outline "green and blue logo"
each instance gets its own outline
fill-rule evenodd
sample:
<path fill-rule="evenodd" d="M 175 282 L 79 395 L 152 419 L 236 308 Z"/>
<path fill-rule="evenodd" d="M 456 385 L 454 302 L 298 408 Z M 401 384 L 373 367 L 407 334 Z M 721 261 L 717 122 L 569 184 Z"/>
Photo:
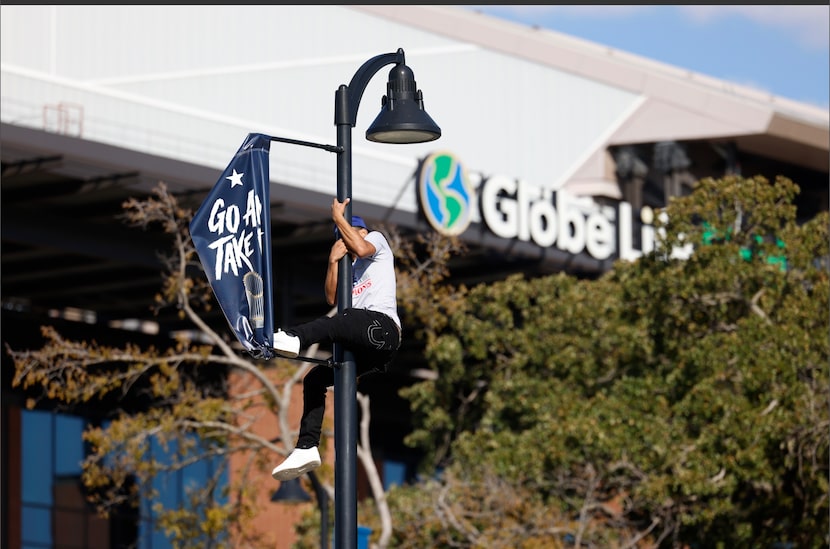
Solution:
<path fill-rule="evenodd" d="M 447 152 L 437 152 L 430 155 L 421 165 L 418 177 L 418 192 L 422 212 L 431 226 L 440 233 L 449 236 L 459 235 L 465 231 L 471 222 L 473 193 L 462 164 L 455 156 Z"/>

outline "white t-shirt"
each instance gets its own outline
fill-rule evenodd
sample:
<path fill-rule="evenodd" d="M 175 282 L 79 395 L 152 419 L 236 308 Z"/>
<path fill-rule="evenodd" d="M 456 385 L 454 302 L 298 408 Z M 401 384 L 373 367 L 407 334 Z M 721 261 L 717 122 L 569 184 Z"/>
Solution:
<path fill-rule="evenodd" d="M 376 251 L 373 255 L 366 258 L 359 258 L 353 262 L 353 277 L 352 306 L 356 308 L 363 308 L 383 313 L 389 316 L 400 327 L 401 323 L 397 313 L 396 282 L 393 253 L 383 234 L 377 231 L 372 231 L 364 238 L 374 245 Z"/>

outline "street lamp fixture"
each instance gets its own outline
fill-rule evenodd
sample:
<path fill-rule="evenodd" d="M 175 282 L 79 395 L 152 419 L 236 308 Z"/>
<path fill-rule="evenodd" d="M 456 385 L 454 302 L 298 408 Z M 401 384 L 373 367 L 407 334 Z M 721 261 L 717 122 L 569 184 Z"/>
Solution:
<path fill-rule="evenodd" d="M 290 480 L 282 481 L 278 490 L 270 498 L 270 502 L 288 503 L 292 504 L 310 502 L 312 497 L 304 490 L 298 477 Z"/>
<path fill-rule="evenodd" d="M 366 61 L 353 76 L 349 85 L 340 85 L 335 94 L 335 123 L 337 131 L 337 197 L 340 202 L 350 199 L 344 213 L 346 219 L 352 219 L 352 147 L 351 132 L 356 123 L 357 112 L 361 98 L 369 81 L 382 67 L 394 63 L 395 67 L 390 72 L 381 112 L 367 131 L 366 138 L 371 141 L 402 144 L 427 142 L 440 138 L 441 130 L 424 110 L 422 94 L 417 88 L 412 70 L 406 66 L 404 51 L 399 48 L 396 53 L 381 54 Z M 335 537 L 341 549 L 357 549 L 357 432 L 358 422 L 356 390 L 356 365 L 353 354 L 337 342 L 333 347 L 336 367 L 334 385 L 335 409 Z M 339 313 L 352 306 L 352 264 L 347 253 L 340 261 L 337 285 L 337 303 Z"/>
<path fill-rule="evenodd" d="M 424 109 L 422 90 L 418 90 L 412 71 L 409 67 L 402 63 L 390 70 L 387 86 L 387 94 L 382 97 L 382 110 L 366 132 L 366 138 L 374 142 L 403 144 L 429 142 L 438 139 L 441 134 L 441 130 Z"/>

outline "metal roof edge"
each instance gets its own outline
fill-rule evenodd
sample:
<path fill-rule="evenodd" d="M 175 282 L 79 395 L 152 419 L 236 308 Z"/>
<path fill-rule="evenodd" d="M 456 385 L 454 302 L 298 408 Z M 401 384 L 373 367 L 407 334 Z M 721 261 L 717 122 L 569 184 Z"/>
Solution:
<path fill-rule="evenodd" d="M 454 6 L 402 5 L 350 5 L 349 8 L 459 40 L 472 43 L 482 47 L 576 74 L 620 88 L 647 95 L 657 93 L 660 99 L 671 101 L 671 86 L 694 87 L 700 93 L 719 94 L 740 103 L 751 102 L 761 109 L 789 118 L 798 123 L 830 131 L 830 110 L 806 103 L 800 102 L 660 62 L 554 31 L 520 24 Z M 654 87 L 653 80 L 661 80 L 663 85 Z"/>

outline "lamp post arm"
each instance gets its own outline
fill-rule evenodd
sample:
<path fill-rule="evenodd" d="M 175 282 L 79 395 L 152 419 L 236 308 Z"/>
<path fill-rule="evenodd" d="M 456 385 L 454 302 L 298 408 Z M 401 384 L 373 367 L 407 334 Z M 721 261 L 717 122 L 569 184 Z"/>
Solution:
<path fill-rule="evenodd" d="M 270 141 L 275 141 L 304 146 L 323 149 L 329 152 L 338 153 L 342 152 L 341 148 L 337 146 L 317 143 L 294 139 L 275 136 L 270 136 Z"/>
<path fill-rule="evenodd" d="M 392 63 L 405 64 L 405 55 L 403 49 L 399 48 L 396 53 L 381 54 L 366 61 L 356 72 L 349 83 L 348 87 L 341 85 L 338 90 L 335 108 L 335 125 L 348 124 L 352 127 L 356 126 L 357 111 L 365 89 L 373 76 L 383 67 Z"/>

